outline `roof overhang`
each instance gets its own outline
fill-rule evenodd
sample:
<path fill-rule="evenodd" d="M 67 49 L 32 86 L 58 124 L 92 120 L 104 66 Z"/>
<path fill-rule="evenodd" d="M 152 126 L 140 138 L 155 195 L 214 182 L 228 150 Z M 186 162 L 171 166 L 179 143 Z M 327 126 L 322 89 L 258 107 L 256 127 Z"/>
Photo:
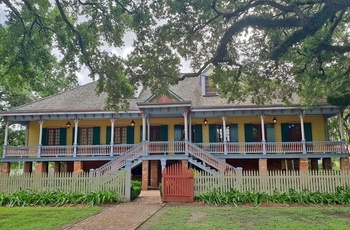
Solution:
<path fill-rule="evenodd" d="M 191 107 L 191 102 L 189 101 L 185 101 L 181 102 L 177 102 L 159 103 L 137 103 L 138 108 L 145 113 L 146 116 L 153 117 L 173 117 L 182 116 L 182 114 L 186 111 L 190 111 Z"/>
<path fill-rule="evenodd" d="M 191 115 L 192 113 L 192 117 L 215 117 L 224 115 L 229 116 L 254 116 L 263 114 L 268 116 L 269 115 L 277 116 L 288 115 L 300 114 L 311 115 L 324 115 L 328 117 L 334 116 L 340 112 L 341 108 L 334 106 L 326 105 L 328 106 L 318 106 L 311 108 L 306 108 L 299 106 L 295 106 L 285 107 L 281 106 L 275 107 L 271 106 L 267 107 L 225 107 L 217 108 L 219 107 L 213 108 L 192 108 Z"/>
<path fill-rule="evenodd" d="M 92 120 L 116 118 L 122 119 L 133 118 L 142 118 L 139 110 L 131 111 L 126 112 L 124 111 L 120 111 L 117 113 L 114 111 L 60 111 L 62 112 L 55 111 L 21 112 L 23 111 L 15 112 L 13 111 L 9 112 L 4 112 L 0 113 L 0 116 L 7 117 L 8 121 L 12 123 L 20 123 L 25 121 L 40 120 L 61 120 L 84 119 L 90 119 Z"/>

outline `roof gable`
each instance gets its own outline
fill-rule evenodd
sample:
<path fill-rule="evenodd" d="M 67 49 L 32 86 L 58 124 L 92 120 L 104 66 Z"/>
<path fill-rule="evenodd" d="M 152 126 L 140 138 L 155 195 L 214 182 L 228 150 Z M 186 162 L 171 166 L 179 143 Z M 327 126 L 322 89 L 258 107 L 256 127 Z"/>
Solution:
<path fill-rule="evenodd" d="M 164 93 L 158 94 L 154 94 L 148 98 L 145 102 L 148 103 L 165 103 L 176 102 L 180 102 L 184 101 L 182 98 L 177 95 L 172 91 L 169 89 L 167 89 Z"/>

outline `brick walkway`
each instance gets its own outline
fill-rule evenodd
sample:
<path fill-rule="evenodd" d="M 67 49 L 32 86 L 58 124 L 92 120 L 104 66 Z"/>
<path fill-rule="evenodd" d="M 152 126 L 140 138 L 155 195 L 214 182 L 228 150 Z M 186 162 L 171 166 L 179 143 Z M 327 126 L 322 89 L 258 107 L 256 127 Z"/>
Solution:
<path fill-rule="evenodd" d="M 118 204 L 114 206 L 106 208 L 100 213 L 96 215 L 90 217 L 69 227 L 65 228 L 65 230 L 105 230 L 110 229 L 117 230 L 121 230 L 125 229 L 130 230 L 138 228 L 139 226 L 147 220 L 160 209 L 165 205 L 161 200 L 160 195 L 158 190 L 150 191 L 142 191 L 139 197 L 135 201 L 127 203 Z"/>

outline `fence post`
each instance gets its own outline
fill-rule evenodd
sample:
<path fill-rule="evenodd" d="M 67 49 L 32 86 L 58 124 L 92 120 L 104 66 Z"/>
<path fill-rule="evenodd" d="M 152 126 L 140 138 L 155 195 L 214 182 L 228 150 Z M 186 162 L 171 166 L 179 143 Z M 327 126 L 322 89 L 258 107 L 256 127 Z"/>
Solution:
<path fill-rule="evenodd" d="M 237 167 L 235 168 L 236 176 L 236 186 L 234 187 L 237 187 L 237 191 L 238 189 L 240 192 L 243 187 L 243 183 L 242 174 L 243 168 L 241 167 Z"/>
<path fill-rule="evenodd" d="M 129 201 L 130 203 L 131 197 L 131 169 L 132 161 L 128 159 L 127 161 L 126 159 L 126 169 L 125 186 L 125 197 L 126 201 Z"/>

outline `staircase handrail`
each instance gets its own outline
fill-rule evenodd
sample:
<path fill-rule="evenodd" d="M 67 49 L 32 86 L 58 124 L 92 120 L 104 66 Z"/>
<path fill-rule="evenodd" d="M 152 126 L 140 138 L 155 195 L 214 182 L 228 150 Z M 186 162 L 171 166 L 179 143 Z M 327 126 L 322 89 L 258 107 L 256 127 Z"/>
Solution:
<path fill-rule="evenodd" d="M 235 170 L 235 168 L 227 163 L 222 161 L 214 156 L 208 152 L 204 150 L 192 143 L 188 143 L 188 150 L 190 155 L 192 155 L 206 163 L 220 171 L 224 172 L 227 171 L 231 170 Z"/>
<path fill-rule="evenodd" d="M 94 170 L 95 173 L 99 173 L 103 174 L 107 172 L 109 172 L 111 173 L 120 169 L 125 166 L 126 162 L 126 160 L 134 160 L 141 156 L 143 149 L 144 143 L 141 143 L 136 145 L 122 154 L 116 158 L 112 160 L 98 168 Z"/>

